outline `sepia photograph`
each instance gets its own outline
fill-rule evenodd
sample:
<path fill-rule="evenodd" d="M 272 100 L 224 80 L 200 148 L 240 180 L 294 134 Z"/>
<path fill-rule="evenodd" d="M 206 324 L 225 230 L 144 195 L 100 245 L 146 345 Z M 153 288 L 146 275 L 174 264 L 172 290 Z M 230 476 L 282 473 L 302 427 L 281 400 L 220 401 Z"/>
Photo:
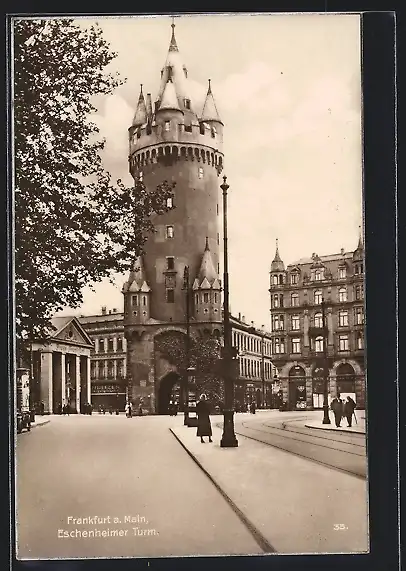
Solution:
<path fill-rule="evenodd" d="M 15 516 L 16 556 L 20 560 L 369 553 L 366 336 L 364 222 L 361 14 L 354 13 L 243 13 L 112 16 L 18 16 L 11 23 L 11 62 L 14 328 Z"/>

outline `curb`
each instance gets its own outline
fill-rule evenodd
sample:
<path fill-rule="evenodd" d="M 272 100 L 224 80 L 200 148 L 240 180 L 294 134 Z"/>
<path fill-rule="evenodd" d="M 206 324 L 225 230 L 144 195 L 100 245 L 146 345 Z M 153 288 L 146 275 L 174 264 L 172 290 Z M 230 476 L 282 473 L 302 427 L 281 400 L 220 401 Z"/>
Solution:
<path fill-rule="evenodd" d="M 275 554 L 276 550 L 258 529 L 247 517 L 234 502 L 205 468 L 192 452 L 191 452 L 171 428 L 169 428 L 170 431 L 183 448 L 192 459 L 209 479 L 222 496 L 227 502 L 243 524 L 246 527 L 265 554 Z"/>
<path fill-rule="evenodd" d="M 36 428 L 34 427 L 42 426 L 50 422 L 50 420 L 45 420 L 45 421 L 38 423 L 33 423 L 31 426 L 31 428 Z"/>
<path fill-rule="evenodd" d="M 321 426 L 313 426 L 309 424 L 305 424 L 305 427 L 312 429 L 323 430 L 327 432 L 339 432 L 355 434 L 359 434 L 366 435 L 366 431 L 355 431 L 349 430 L 344 427 L 343 428 L 331 429 L 324 428 Z"/>

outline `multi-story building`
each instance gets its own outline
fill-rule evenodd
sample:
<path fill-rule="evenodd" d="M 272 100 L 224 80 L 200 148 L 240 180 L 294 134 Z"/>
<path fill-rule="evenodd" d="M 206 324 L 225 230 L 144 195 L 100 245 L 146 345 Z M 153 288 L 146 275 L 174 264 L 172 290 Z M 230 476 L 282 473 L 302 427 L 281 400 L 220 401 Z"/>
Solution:
<path fill-rule="evenodd" d="M 323 350 L 324 337 L 327 338 L 327 357 L 329 372 L 329 394 L 352 395 L 360 408 L 365 406 L 364 320 L 364 248 L 360 237 L 356 251 L 346 252 L 342 249 L 339 254 L 320 256 L 313 252 L 311 258 L 303 258 L 285 267 L 277 247 L 270 273 L 270 288 L 271 352 L 273 363 L 278 369 L 284 400 L 289 410 L 321 408 L 323 404 L 324 355 Z M 325 305 L 325 324 L 327 331 L 323 328 L 322 300 Z"/>
<path fill-rule="evenodd" d="M 107 310 L 104 306 L 100 315 L 81 316 L 78 320 L 94 344 L 91 353 L 90 369 L 91 373 L 91 401 L 94 408 L 98 409 L 100 405 L 124 410 L 127 393 L 127 344 L 124 334 L 124 314 L 115 309 Z M 253 322 L 247 323 L 241 315 L 237 318 L 231 316 L 230 320 L 232 328 L 232 339 L 239 362 L 238 374 L 235 380 L 235 403 L 247 404 L 255 400 L 257 407 L 268 406 L 274 406 L 278 404 L 272 393 L 276 370 L 271 361 L 271 340 L 270 333 L 263 328 L 259 329 L 255 327 Z M 153 404 L 158 397 L 153 386 L 143 397 L 144 407 L 154 412 Z M 133 399 L 135 405 L 138 398 Z M 172 388 L 179 391 L 179 387 Z"/>

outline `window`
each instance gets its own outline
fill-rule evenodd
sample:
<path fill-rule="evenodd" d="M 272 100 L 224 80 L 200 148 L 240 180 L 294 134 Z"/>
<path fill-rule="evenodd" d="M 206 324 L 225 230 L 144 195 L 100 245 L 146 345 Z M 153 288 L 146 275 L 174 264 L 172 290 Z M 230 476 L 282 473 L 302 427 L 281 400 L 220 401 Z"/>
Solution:
<path fill-rule="evenodd" d="M 138 304 L 138 295 L 133 295 L 132 298 L 132 304 L 133 306 L 137 306 Z"/>
<path fill-rule="evenodd" d="M 339 302 L 346 302 L 347 300 L 347 289 L 345 288 L 340 288 L 339 291 Z"/>
<path fill-rule="evenodd" d="M 204 308 L 204 312 L 206 315 L 209 311 L 209 309 L 208 308 Z"/>
<path fill-rule="evenodd" d="M 191 109 L 191 103 L 189 99 L 185 99 L 184 102 L 185 108 L 189 110 Z"/>
<path fill-rule="evenodd" d="M 167 226 L 166 229 L 166 238 L 168 239 L 172 239 L 174 236 L 174 227 L 172 226 Z"/>
<path fill-rule="evenodd" d="M 364 348 L 364 342 L 362 333 L 358 333 L 356 339 L 356 345 L 358 350 L 360 350 Z"/>
<path fill-rule="evenodd" d="M 278 277 L 277 275 L 273 275 L 273 283 L 274 285 L 278 285 Z"/>
<path fill-rule="evenodd" d="M 203 302 L 205 303 L 209 303 L 209 295 L 208 293 L 204 293 L 203 296 Z"/>
<path fill-rule="evenodd" d="M 142 301 L 142 302 L 144 306 L 147 305 L 147 300 L 146 296 L 143 296 Z"/>
<path fill-rule="evenodd" d="M 323 278 L 323 274 L 322 270 L 316 270 L 314 276 L 315 280 L 317 281 L 321 281 Z"/>
<path fill-rule="evenodd" d="M 141 136 L 141 129 L 140 127 L 137 131 L 137 138 L 140 138 Z"/>
<path fill-rule="evenodd" d="M 143 171 L 140 171 L 138 175 L 138 179 L 141 183 L 143 180 Z"/>
<path fill-rule="evenodd" d="M 323 326 L 323 320 L 322 313 L 316 313 L 314 316 L 314 326 L 317 328 L 322 328 Z"/>
<path fill-rule="evenodd" d="M 165 131 L 169 131 L 170 129 L 170 121 L 165 121 Z"/>
<path fill-rule="evenodd" d="M 218 303 L 218 294 L 216 291 L 214 294 L 214 303 Z"/>
<path fill-rule="evenodd" d="M 294 330 L 299 330 L 300 328 L 300 319 L 299 315 L 293 315 L 291 318 L 291 329 Z"/>
<path fill-rule="evenodd" d="M 299 298 L 298 294 L 291 294 L 291 306 L 295 307 L 299 305 Z"/>
<path fill-rule="evenodd" d="M 339 326 L 342 327 L 348 326 L 349 322 L 348 321 L 348 311 L 340 311 L 339 314 Z"/>
<path fill-rule="evenodd" d="M 174 268 L 174 257 L 167 257 L 167 270 L 173 270 Z"/>
<path fill-rule="evenodd" d="M 199 298 L 198 294 L 195 294 L 195 303 L 197 306 L 199 302 Z"/>
<path fill-rule="evenodd" d="M 298 282 L 298 277 L 299 277 L 297 273 L 293 273 L 292 275 L 291 273 L 290 280 L 291 284 L 297 284 Z"/>
<path fill-rule="evenodd" d="M 117 341 L 117 350 L 118 352 L 122 352 L 123 350 L 123 338 L 118 338 Z"/>
<path fill-rule="evenodd" d="M 362 307 L 359 307 L 355 308 L 355 324 L 358 325 L 362 325 L 364 322 L 364 312 Z"/>
<path fill-rule="evenodd" d="M 315 342 L 315 352 L 323 352 L 323 337 L 319 336 L 320 337 L 316 337 Z"/>
<path fill-rule="evenodd" d="M 192 127 L 191 123 L 190 125 L 186 125 L 185 123 L 184 128 L 185 132 L 192 132 Z"/>
<path fill-rule="evenodd" d="M 284 319 L 283 315 L 276 315 L 272 316 L 272 330 L 274 331 L 283 330 L 284 328 Z"/>
<path fill-rule="evenodd" d="M 217 203 L 216 208 L 216 212 L 218 216 L 219 213 L 219 206 Z"/>
<path fill-rule="evenodd" d="M 301 345 L 300 338 L 293 338 L 292 341 L 292 353 L 297 354 L 301 352 Z"/>
<path fill-rule="evenodd" d="M 198 178 L 201 179 L 203 178 L 204 172 L 203 167 L 199 167 L 198 172 Z"/>
<path fill-rule="evenodd" d="M 216 129 L 213 125 L 211 128 L 211 137 L 214 138 L 215 138 L 215 137 L 217 133 Z"/>
<path fill-rule="evenodd" d="M 314 302 L 316 305 L 320 305 L 321 304 L 323 300 L 323 296 L 322 291 L 318 290 L 314 292 Z"/>
<path fill-rule="evenodd" d="M 339 351 L 348 351 L 349 349 L 349 340 L 348 335 L 340 335 L 339 338 Z"/>
<path fill-rule="evenodd" d="M 174 303 L 175 299 L 174 298 L 174 289 L 167 289 L 166 292 L 166 302 L 169 303 Z"/>
<path fill-rule="evenodd" d="M 125 377 L 124 376 L 124 361 L 123 359 L 119 359 L 117 362 L 117 376 L 121 378 Z"/>
<path fill-rule="evenodd" d="M 173 208 L 173 197 L 168 197 L 166 201 L 166 204 L 167 208 Z"/>
<path fill-rule="evenodd" d="M 279 306 L 279 297 L 278 295 L 274 295 L 273 298 L 273 306 L 274 308 L 278 308 Z"/>
<path fill-rule="evenodd" d="M 108 339 L 108 352 L 113 352 L 114 344 L 114 343 L 113 339 L 109 338 L 111 339 Z"/>
<path fill-rule="evenodd" d="M 220 236 L 218 232 L 217 234 L 217 243 L 219 246 L 220 242 Z"/>
<path fill-rule="evenodd" d="M 105 352 L 104 339 L 99 339 L 99 353 L 103 353 Z"/>
<path fill-rule="evenodd" d="M 339 279 L 343 279 L 346 278 L 346 268 L 344 267 L 340 267 L 339 270 Z"/>
<path fill-rule="evenodd" d="M 361 300 L 363 297 L 363 286 L 359 285 L 355 287 L 355 299 L 357 300 Z"/>

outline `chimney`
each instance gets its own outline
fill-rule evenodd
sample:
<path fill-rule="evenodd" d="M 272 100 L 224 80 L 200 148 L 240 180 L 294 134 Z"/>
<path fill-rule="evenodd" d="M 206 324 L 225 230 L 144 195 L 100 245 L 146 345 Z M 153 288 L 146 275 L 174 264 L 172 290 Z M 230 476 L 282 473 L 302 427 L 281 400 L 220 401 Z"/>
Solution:
<path fill-rule="evenodd" d="M 344 248 L 341 248 L 341 255 L 344 255 L 345 251 Z"/>
<path fill-rule="evenodd" d="M 117 311 L 117 309 L 115 308 L 113 308 L 112 312 L 115 314 Z"/>
<path fill-rule="evenodd" d="M 254 327 L 254 321 L 251 321 L 251 326 Z"/>
<path fill-rule="evenodd" d="M 238 318 L 240 322 L 241 320 L 241 314 L 239 311 Z"/>
<path fill-rule="evenodd" d="M 105 307 L 107 306 L 102 306 L 101 310 L 102 314 L 102 315 L 106 315 L 107 308 Z"/>
<path fill-rule="evenodd" d="M 113 311 L 109 310 L 109 315 L 112 313 L 112 312 Z"/>
<path fill-rule="evenodd" d="M 245 317 L 243 314 L 242 318 L 242 322 L 245 323 Z"/>

